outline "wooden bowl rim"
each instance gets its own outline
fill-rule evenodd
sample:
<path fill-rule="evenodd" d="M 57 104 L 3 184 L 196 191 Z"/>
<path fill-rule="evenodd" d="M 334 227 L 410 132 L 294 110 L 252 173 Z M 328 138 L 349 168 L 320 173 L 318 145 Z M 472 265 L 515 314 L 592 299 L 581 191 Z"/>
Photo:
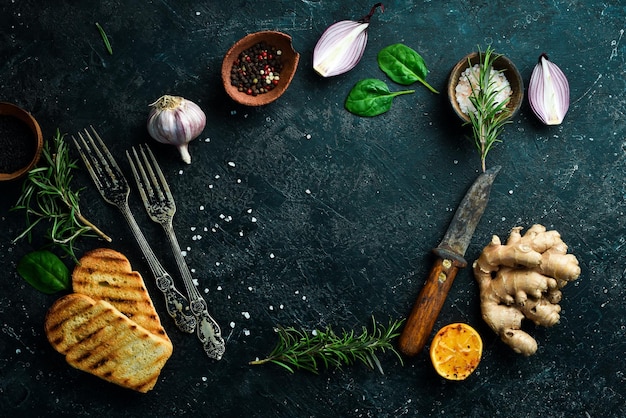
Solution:
<path fill-rule="evenodd" d="M 29 163 L 20 169 L 11 173 L 0 173 L 0 181 L 6 181 L 19 179 L 34 167 L 38 162 L 40 158 L 43 146 L 43 137 L 41 129 L 36 119 L 26 110 L 14 104 L 6 102 L 0 102 L 0 115 L 5 115 L 14 117 L 26 123 L 30 129 L 36 142 L 35 153 Z"/>
<path fill-rule="evenodd" d="M 524 96 L 524 85 L 522 77 L 517 68 L 511 60 L 504 55 L 500 55 L 494 60 L 493 65 L 496 70 L 503 70 L 512 90 L 512 95 L 507 107 L 511 110 L 510 117 L 515 116 L 521 107 Z M 460 59 L 450 72 L 447 89 L 450 103 L 457 116 L 465 122 L 470 122 L 470 118 L 467 114 L 463 113 L 456 99 L 456 93 L 455 89 L 461 74 L 469 66 L 468 61 L 473 65 L 479 64 L 481 60 L 478 52 L 473 52 Z M 480 55 L 484 57 L 485 53 L 483 51 Z"/>
<path fill-rule="evenodd" d="M 259 106 L 268 104 L 279 98 L 286 90 L 290 84 L 296 72 L 300 56 L 300 54 L 294 49 L 291 36 L 285 33 L 277 31 L 268 30 L 250 33 L 239 40 L 228 50 L 224 57 L 221 72 L 224 89 L 231 98 L 238 103 L 249 106 Z M 244 94 L 231 85 L 230 77 L 230 73 L 234 61 L 242 51 L 262 41 L 266 41 L 270 45 L 279 48 L 283 51 L 282 59 L 283 69 L 281 73 L 280 83 L 274 89 L 269 92 L 255 96 Z"/>

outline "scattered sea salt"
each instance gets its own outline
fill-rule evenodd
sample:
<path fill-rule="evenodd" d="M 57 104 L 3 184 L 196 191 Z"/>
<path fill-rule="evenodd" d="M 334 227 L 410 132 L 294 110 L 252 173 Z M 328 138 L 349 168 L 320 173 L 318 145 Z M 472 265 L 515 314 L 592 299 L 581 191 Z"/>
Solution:
<path fill-rule="evenodd" d="M 248 329 L 244 329 L 243 332 L 245 336 L 249 336 L 250 335 L 250 331 Z"/>
<path fill-rule="evenodd" d="M 230 161 L 229 163 L 228 161 L 228 165 L 231 167 L 235 167 L 236 166 L 234 162 Z"/>
<path fill-rule="evenodd" d="M 235 328 L 235 322 L 230 321 L 232 322 L 230 322 L 230 327 L 233 328 Z"/>

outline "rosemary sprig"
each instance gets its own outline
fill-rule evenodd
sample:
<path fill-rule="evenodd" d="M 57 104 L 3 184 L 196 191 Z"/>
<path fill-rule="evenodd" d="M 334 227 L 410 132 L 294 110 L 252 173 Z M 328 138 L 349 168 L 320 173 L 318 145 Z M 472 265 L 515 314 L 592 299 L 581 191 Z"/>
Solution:
<path fill-rule="evenodd" d="M 254 365 L 269 363 L 274 363 L 293 373 L 298 369 L 306 370 L 318 374 L 319 366 L 341 368 L 342 365 L 350 365 L 356 362 L 361 362 L 372 369 L 376 369 L 383 375 L 382 366 L 376 354 L 377 350 L 384 351 L 388 350 L 394 353 L 402 363 L 402 359 L 392 344 L 392 340 L 397 337 L 404 320 L 396 321 L 390 321 L 388 326 L 381 325 L 372 317 L 373 326 L 371 332 L 364 326 L 360 335 L 355 335 L 354 331 L 344 331 L 339 336 L 328 326 L 323 330 L 316 330 L 309 332 L 291 327 L 285 328 L 279 325 L 276 329 L 280 340 L 267 358 L 249 362 Z"/>
<path fill-rule="evenodd" d="M 476 109 L 475 112 L 469 112 L 470 122 L 472 126 L 473 137 L 480 154 L 482 171 L 486 171 L 486 156 L 491 149 L 497 142 L 501 142 L 499 137 L 509 120 L 511 113 L 507 106 L 509 97 L 498 103 L 497 98 L 502 89 L 498 88 L 491 72 L 493 63 L 500 55 L 496 54 L 490 45 L 485 52 L 484 58 L 479 50 L 480 61 L 477 86 L 471 83 L 472 93 L 469 97 L 469 99 Z"/>
<path fill-rule="evenodd" d="M 12 210 L 26 210 L 26 229 L 12 241 L 15 242 L 25 237 L 30 241 L 32 233 L 36 226 L 45 220 L 51 224 L 46 233 L 47 238 L 75 259 L 74 248 L 75 239 L 82 235 L 99 236 L 110 242 L 110 238 L 82 215 L 79 206 L 79 190 L 75 191 L 71 189 L 72 171 L 77 168 L 76 161 L 70 158 L 68 146 L 58 128 L 51 144 L 46 141 L 42 150 L 42 159 L 44 163 L 28 172 L 27 177 L 22 186 L 21 194 Z"/>

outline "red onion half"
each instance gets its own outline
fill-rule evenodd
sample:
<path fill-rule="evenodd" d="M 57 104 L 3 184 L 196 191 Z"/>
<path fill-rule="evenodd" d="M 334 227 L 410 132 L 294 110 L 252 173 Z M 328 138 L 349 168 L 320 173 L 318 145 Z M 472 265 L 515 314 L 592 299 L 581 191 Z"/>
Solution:
<path fill-rule="evenodd" d="M 369 14 L 356 21 L 349 20 L 345 20 L 337 22 L 327 28 L 322 35 L 315 46 L 313 56 L 313 69 L 323 77 L 329 77 L 341 74 L 347 72 L 356 66 L 362 57 L 367 43 L 368 36 L 367 31 L 371 17 L 379 6 L 383 12 L 385 7 L 381 3 L 377 3 L 372 8 Z"/>
<path fill-rule="evenodd" d="M 570 97 L 569 86 L 567 79 L 564 74 L 558 66 L 547 59 L 547 54 L 541 54 L 537 64 L 533 70 L 530 80 L 528 90 L 528 95 L 531 108 L 536 116 L 546 125 L 557 125 L 561 124 L 568 110 Z"/>

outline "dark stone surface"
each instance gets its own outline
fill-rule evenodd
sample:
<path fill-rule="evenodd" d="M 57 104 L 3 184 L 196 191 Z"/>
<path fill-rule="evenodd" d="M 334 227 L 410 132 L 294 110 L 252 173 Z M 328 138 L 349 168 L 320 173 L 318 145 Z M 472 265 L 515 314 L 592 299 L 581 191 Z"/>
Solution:
<path fill-rule="evenodd" d="M 155 389 L 146 396 L 130 392 L 73 369 L 49 346 L 43 331 L 44 313 L 59 295 L 45 296 L 27 285 L 14 270 L 20 257 L 43 244 L 41 240 L 10 242 L 24 227 L 23 212 L 8 212 L 18 196 L 21 183 L 1 184 L 0 253 L 3 290 L 0 294 L 0 409 L 9 416 L 63 415 L 317 417 L 473 416 L 625 417 L 626 344 L 625 237 L 626 230 L 625 43 L 626 6 L 619 0 L 530 2 L 394 1 L 372 19 L 369 43 L 361 63 L 348 74 L 323 80 L 311 70 L 312 50 L 322 31 L 336 20 L 358 18 L 370 10 L 372 3 L 315 1 L 219 2 L 161 1 L 44 2 L 3 0 L 0 21 L 0 100 L 16 103 L 35 114 L 48 140 L 57 128 L 71 135 L 93 123 L 130 176 L 123 150 L 140 143 L 151 142 L 180 207 L 174 222 L 187 259 L 227 339 L 227 354 L 219 363 L 207 359 L 195 338 L 179 333 L 167 317 L 146 264 L 118 211 L 104 203 L 81 168 L 76 177 L 86 215 L 115 238 L 109 246 L 125 254 L 144 278 L 176 348 Z M 495 233 L 504 238 L 512 227 L 539 223 L 558 231 L 582 264 L 582 278 L 565 288 L 561 324 L 549 329 L 529 328 L 540 344 L 538 354 L 526 359 L 515 354 L 490 331 L 480 318 L 477 287 L 468 268 L 460 272 L 435 327 L 462 320 L 477 328 L 485 341 L 484 357 L 477 372 L 462 383 L 445 382 L 436 375 L 425 352 L 402 365 L 392 354 L 381 355 L 384 376 L 359 365 L 313 375 L 302 371 L 292 375 L 275 366 L 248 366 L 248 361 L 267 355 L 275 343 L 275 324 L 311 328 L 327 326 L 357 330 L 368 325 L 372 314 L 382 321 L 406 317 L 431 265 L 431 250 L 442 237 L 459 201 L 479 171 L 478 154 L 448 107 L 445 94 L 435 95 L 418 85 L 414 94 L 398 97 L 389 113 L 367 120 L 344 111 L 343 102 L 352 85 L 364 77 L 386 78 L 376 65 L 376 52 L 395 42 L 403 42 L 423 55 L 431 72 L 427 80 L 443 93 L 449 69 L 465 54 L 488 44 L 514 61 L 527 83 L 539 53 L 546 51 L 568 76 L 571 89 L 571 108 L 562 126 L 544 127 L 533 116 L 527 102 L 488 158 L 488 164 L 502 164 L 488 207 L 466 255 L 472 261 Z M 245 33 L 272 28 L 291 34 L 302 57 L 296 77 L 284 96 L 265 108 L 246 108 L 233 104 L 222 90 L 219 70 L 224 52 Z M 164 93 L 186 96 L 204 108 L 208 121 L 203 135 L 191 144 L 192 165 L 184 165 L 172 148 L 152 142 L 144 128 L 149 104 Z M 149 221 L 134 190 L 130 198 L 134 212 L 167 269 L 177 271 L 161 230 Z M 103 25 L 113 46 L 113 56 L 107 53 L 94 22 Z M 81 253 L 106 243 L 86 238 L 79 243 Z M 387 81 L 393 91 L 403 88 Z"/>

